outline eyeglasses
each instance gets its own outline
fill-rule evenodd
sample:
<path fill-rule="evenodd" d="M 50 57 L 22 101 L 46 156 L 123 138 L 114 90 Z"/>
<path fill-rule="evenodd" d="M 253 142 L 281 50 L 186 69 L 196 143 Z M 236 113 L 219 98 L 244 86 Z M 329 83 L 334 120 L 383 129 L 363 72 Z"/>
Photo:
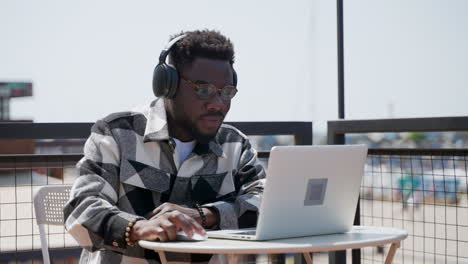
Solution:
<path fill-rule="evenodd" d="M 221 89 L 219 89 L 214 85 L 210 83 L 204 83 L 198 84 L 188 79 L 182 78 L 180 78 L 192 86 L 195 90 L 197 95 L 200 99 L 205 100 L 212 98 L 215 94 L 217 91 L 223 101 L 229 101 L 236 95 L 237 91 L 236 87 L 232 85 L 228 85 L 226 86 Z"/>

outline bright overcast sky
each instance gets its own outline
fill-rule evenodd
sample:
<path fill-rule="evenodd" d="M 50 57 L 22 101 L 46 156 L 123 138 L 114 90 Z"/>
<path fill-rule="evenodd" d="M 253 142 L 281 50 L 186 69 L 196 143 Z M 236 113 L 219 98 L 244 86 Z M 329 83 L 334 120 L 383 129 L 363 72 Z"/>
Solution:
<path fill-rule="evenodd" d="M 126 110 L 153 99 L 151 87 L 152 72 L 160 51 L 172 34 L 185 30 L 209 28 L 219 30 L 233 40 L 236 51 L 236 69 L 239 76 L 238 96 L 234 99 L 228 121 L 323 121 L 337 118 L 336 46 L 336 18 L 335 1 L 325 0 L 273 1 L 269 0 L 255 1 L 121 1 L 111 0 L 51 1 L 1 0 L 0 5 L 0 81 L 17 80 L 31 80 L 34 84 L 34 97 L 12 100 L 12 119 L 32 119 L 37 122 L 90 122 L 116 111 Z M 468 115 L 468 0 L 345 0 L 346 117 L 353 119 Z"/>

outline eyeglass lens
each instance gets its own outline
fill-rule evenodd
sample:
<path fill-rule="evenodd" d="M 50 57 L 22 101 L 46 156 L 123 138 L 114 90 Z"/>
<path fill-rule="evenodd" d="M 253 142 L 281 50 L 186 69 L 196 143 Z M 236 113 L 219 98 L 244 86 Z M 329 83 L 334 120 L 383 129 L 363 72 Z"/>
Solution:
<path fill-rule="evenodd" d="M 197 95 L 202 99 L 208 99 L 212 97 L 219 90 L 212 84 L 200 84 L 199 86 L 198 84 Z M 223 87 L 220 91 L 220 95 L 223 100 L 230 100 L 236 95 L 237 91 L 237 89 L 233 86 L 228 85 L 228 86 Z"/>

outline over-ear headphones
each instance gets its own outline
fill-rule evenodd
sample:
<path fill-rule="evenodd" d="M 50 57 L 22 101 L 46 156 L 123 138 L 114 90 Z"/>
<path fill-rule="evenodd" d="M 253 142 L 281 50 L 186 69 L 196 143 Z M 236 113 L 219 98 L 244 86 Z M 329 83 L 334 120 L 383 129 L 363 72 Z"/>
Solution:
<path fill-rule="evenodd" d="M 167 45 L 161 52 L 159 58 L 159 62 L 156 66 L 153 73 L 153 92 L 156 97 L 173 98 L 176 94 L 179 83 L 179 77 L 177 69 L 173 66 L 166 63 L 166 59 L 173 45 L 187 35 L 184 34 L 177 37 L 170 41 Z M 235 87 L 237 84 L 237 74 L 233 68 L 233 83 Z"/>

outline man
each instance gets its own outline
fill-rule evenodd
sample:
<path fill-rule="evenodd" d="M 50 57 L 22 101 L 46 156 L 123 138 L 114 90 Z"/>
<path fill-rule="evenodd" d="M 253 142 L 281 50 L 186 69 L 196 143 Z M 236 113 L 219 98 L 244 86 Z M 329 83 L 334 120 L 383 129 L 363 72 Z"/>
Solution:
<path fill-rule="evenodd" d="M 153 89 L 158 98 L 142 111 L 116 113 L 96 122 L 85 145 L 84 157 L 77 165 L 80 174 L 73 186 L 70 200 L 65 207 L 65 227 L 84 249 L 79 263 L 158 263 L 158 255 L 137 245 L 137 240 L 175 241 L 177 231 L 185 231 L 190 237 L 195 233 L 205 234 L 205 228 L 216 229 L 236 228 L 255 226 L 263 187 L 265 174 L 246 136 L 234 128 L 222 123 L 230 108 L 231 100 L 236 93 L 237 77 L 233 67 L 234 55 L 232 42 L 218 32 L 206 30 L 187 32 L 174 37 L 168 48 L 161 53 L 160 62 L 154 72 Z M 187 257 L 175 254 L 172 260 L 191 261 Z M 165 62 L 168 53 L 170 65 Z"/>

